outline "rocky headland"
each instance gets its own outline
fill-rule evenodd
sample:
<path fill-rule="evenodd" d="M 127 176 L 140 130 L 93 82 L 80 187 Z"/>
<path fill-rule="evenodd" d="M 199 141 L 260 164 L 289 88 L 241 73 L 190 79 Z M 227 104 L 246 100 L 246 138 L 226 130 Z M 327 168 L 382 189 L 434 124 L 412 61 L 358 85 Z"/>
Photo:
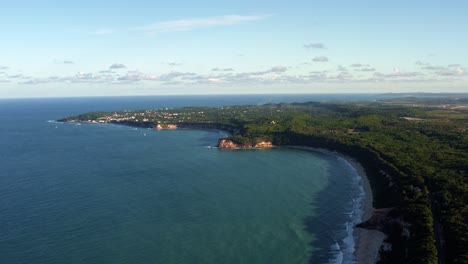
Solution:
<path fill-rule="evenodd" d="M 261 141 L 257 143 L 237 143 L 232 140 L 228 139 L 220 139 L 218 142 L 217 147 L 224 149 L 262 149 L 269 148 L 273 147 L 273 146 L 272 142 L 268 141 Z"/>

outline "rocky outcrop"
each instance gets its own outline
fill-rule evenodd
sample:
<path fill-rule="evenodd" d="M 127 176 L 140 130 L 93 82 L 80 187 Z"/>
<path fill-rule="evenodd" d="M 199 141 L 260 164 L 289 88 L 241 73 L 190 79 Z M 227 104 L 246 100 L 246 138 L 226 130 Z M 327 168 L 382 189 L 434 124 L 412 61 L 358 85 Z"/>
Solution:
<path fill-rule="evenodd" d="M 241 146 L 235 143 L 231 140 L 221 139 L 220 141 L 219 139 L 218 146 L 219 148 L 230 149 L 239 149 L 240 147 Z"/>
<path fill-rule="evenodd" d="M 371 217 L 366 221 L 357 225 L 356 226 L 356 227 L 363 228 L 370 230 L 377 230 L 383 232 L 385 232 L 389 225 L 393 225 L 397 223 L 402 226 L 401 221 L 389 215 L 394 208 L 383 208 L 379 209 L 374 209 L 374 210 Z"/>
<path fill-rule="evenodd" d="M 256 144 L 255 144 L 254 148 L 269 148 L 273 147 L 273 146 L 272 142 L 267 141 L 264 141 L 260 142 Z"/>
<path fill-rule="evenodd" d="M 168 125 L 164 127 L 160 124 L 159 124 L 154 128 L 157 130 L 162 130 L 164 129 L 173 130 L 178 128 L 177 125 L 173 124 L 168 124 Z"/>
<path fill-rule="evenodd" d="M 240 144 L 236 143 L 231 140 L 227 139 L 220 139 L 218 143 L 218 147 L 220 148 L 227 149 L 258 149 L 269 148 L 273 147 L 273 146 L 272 142 L 266 141 L 259 142 L 253 145 L 254 144 Z"/>

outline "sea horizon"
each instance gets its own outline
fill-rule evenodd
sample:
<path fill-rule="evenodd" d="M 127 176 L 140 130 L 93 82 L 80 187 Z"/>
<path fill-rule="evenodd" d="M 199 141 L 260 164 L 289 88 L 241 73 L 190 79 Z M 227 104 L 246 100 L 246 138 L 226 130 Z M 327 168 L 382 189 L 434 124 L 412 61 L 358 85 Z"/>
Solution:
<path fill-rule="evenodd" d="M 351 95 L 388 96 L 392 97 L 405 96 L 446 96 L 467 95 L 468 92 L 332 92 L 328 93 L 318 92 L 312 93 L 224 93 L 202 94 L 196 93 L 192 94 L 138 94 L 128 95 L 124 94 L 118 95 L 81 95 L 59 96 L 45 96 L 23 97 L 0 97 L 0 100 L 29 99 L 53 99 L 94 98 L 103 98 L 142 97 L 207 97 L 230 96 L 302 96 L 318 96 L 322 95 L 335 96 Z"/>

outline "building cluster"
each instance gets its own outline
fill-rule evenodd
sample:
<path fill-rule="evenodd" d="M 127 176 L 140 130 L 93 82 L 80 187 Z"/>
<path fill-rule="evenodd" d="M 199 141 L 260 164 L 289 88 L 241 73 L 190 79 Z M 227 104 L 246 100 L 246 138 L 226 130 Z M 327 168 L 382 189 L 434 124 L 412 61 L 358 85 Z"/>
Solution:
<path fill-rule="evenodd" d="M 183 122 L 192 119 L 195 115 L 199 118 L 204 116 L 204 111 L 190 112 L 178 112 L 170 111 L 166 108 L 161 110 L 147 110 L 140 112 L 131 111 L 117 112 L 110 113 L 107 115 L 102 116 L 95 119 L 85 120 L 92 123 L 100 123 L 123 122 L 145 122 L 164 123 L 169 122 L 174 123 Z"/>

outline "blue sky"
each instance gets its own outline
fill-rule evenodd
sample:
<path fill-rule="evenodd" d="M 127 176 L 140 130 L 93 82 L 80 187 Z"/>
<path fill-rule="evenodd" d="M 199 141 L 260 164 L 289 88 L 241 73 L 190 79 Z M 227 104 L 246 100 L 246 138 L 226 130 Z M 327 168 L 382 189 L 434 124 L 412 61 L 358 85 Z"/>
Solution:
<path fill-rule="evenodd" d="M 219 1 L 72 1 L 12 1 L 2 4 L 0 11 L 0 97 L 36 97 L 126 95 L 288 93 L 364 93 L 395 92 L 468 92 L 468 51 L 467 16 L 468 2 L 460 1 Z"/>

